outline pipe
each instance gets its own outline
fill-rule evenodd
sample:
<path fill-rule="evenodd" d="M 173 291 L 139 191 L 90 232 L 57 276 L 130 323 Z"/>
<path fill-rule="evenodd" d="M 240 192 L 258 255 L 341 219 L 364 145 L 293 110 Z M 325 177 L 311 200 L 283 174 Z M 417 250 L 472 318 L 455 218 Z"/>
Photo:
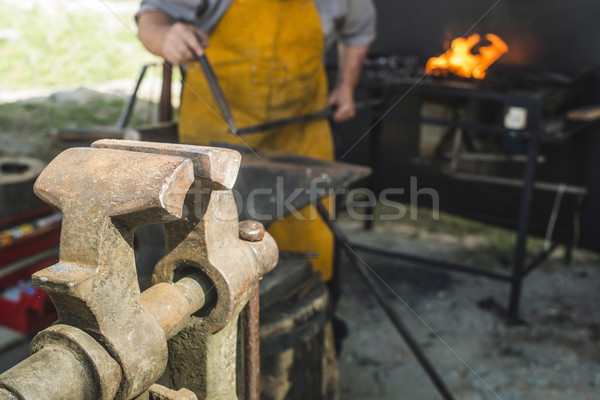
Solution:
<path fill-rule="evenodd" d="M 192 315 L 208 304 L 214 304 L 217 297 L 216 290 L 211 282 L 205 277 L 198 273 L 192 273 L 173 284 L 165 283 L 160 283 L 152 286 L 141 294 L 142 304 L 147 311 L 155 318 L 164 332 L 167 340 L 176 335 L 185 325 L 191 315 Z"/>
<path fill-rule="evenodd" d="M 91 336 L 74 327 L 58 324 L 39 333 L 32 344 L 32 350 L 39 348 L 36 352 L 0 376 L 0 400 L 35 399 L 68 400 L 96 398 L 104 400 L 112 399 L 122 379 L 118 365 Z M 142 305 L 156 320 L 164 332 L 167 340 L 175 335 L 184 327 L 190 316 L 202 308 L 215 302 L 216 298 L 216 291 L 208 279 L 199 273 L 191 273 L 173 284 L 161 283 L 153 286 L 141 294 Z"/>
<path fill-rule="evenodd" d="M 1 375 L 0 390 L 0 400 L 29 399 L 46 399 L 59 400 L 88 399 L 96 386 L 94 372 L 88 368 L 86 364 L 77 359 L 73 353 L 66 348 L 55 346 L 48 346 L 34 354 Z"/>

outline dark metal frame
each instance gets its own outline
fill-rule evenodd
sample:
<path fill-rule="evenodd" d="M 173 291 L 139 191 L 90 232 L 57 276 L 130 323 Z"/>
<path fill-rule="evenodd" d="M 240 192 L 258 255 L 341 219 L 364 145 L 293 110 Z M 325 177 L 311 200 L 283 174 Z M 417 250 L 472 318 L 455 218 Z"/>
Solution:
<path fill-rule="evenodd" d="M 518 136 L 527 140 L 527 153 L 518 211 L 517 234 L 513 264 L 510 274 L 504 274 L 486 271 L 459 264 L 387 250 L 374 248 L 359 244 L 352 244 L 357 250 L 412 261 L 429 267 L 476 275 L 505 282 L 510 284 L 510 291 L 508 307 L 506 314 L 507 320 L 511 323 L 519 323 L 519 309 L 523 279 L 550 256 L 559 245 L 555 242 L 533 259 L 530 263 L 526 264 L 527 237 L 533 190 L 536 184 L 535 179 L 540 140 L 549 141 L 563 140 L 570 135 L 576 133 L 590 124 L 583 124 L 569 131 L 568 135 L 545 132 L 542 127 L 544 105 L 557 99 L 562 95 L 561 89 L 552 87 L 535 90 L 500 90 L 488 88 L 475 84 L 460 82 L 442 82 L 402 80 L 395 82 L 385 82 L 386 92 L 397 91 L 404 86 L 408 91 L 448 98 L 463 98 L 494 101 L 503 103 L 505 107 L 521 107 L 527 109 L 527 124 L 523 130 L 511 130 L 502 126 L 455 120 L 428 118 L 417 115 L 394 113 L 381 108 L 372 110 L 370 116 L 376 125 L 370 136 L 369 164 L 374 168 L 374 177 L 382 127 L 378 122 L 384 114 L 386 118 L 470 129 L 489 132 L 493 134 L 509 134 Z M 583 196 L 586 192 L 585 188 L 570 186 L 568 193 Z M 372 229 L 374 218 L 368 218 L 364 225 L 365 229 Z M 567 243 L 567 254 L 571 253 L 572 243 Z M 374 217 L 374 209 L 370 208 L 367 213 Z"/>
<path fill-rule="evenodd" d="M 316 207 L 319 214 L 334 236 L 341 249 L 344 250 L 380 306 L 384 311 L 389 319 L 410 349 L 440 395 L 445 400 L 454 400 L 454 397 L 438 373 L 433 364 L 426 355 L 417 341 L 402 320 L 400 316 L 394 308 L 393 304 L 383 292 L 383 289 L 373 276 L 376 276 L 367 264 L 357 255 L 357 250 L 360 250 L 356 244 L 351 243 L 343 231 L 332 217 L 329 212 L 321 202 L 317 202 Z"/>

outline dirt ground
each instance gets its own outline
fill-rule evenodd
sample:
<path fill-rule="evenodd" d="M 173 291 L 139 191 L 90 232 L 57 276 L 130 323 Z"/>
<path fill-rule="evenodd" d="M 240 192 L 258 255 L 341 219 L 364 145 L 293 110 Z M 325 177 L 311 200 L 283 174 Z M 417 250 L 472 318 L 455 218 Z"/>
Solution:
<path fill-rule="evenodd" d="M 508 299 L 508 285 L 479 277 L 435 271 L 400 261 L 362 255 L 369 266 L 389 286 L 385 292 L 456 398 L 467 400 L 500 399 L 504 400 L 519 399 L 598 399 L 600 395 L 600 272 L 599 264 L 579 260 L 568 266 L 558 254 L 529 276 L 524 286 L 521 316 L 526 323 L 519 326 L 509 326 L 493 313 L 477 306 L 481 300 L 491 299 L 503 306 Z M 350 263 L 346 260 L 342 273 L 343 293 L 337 313 L 348 323 L 349 333 L 341 354 L 341 398 L 346 400 L 371 399 L 385 400 L 410 399 L 419 400 L 440 399 L 432 384 L 374 299 Z M 448 233 L 428 233 L 426 241 L 410 232 L 411 223 L 377 223 L 373 232 L 362 231 L 359 223 L 346 220 L 343 224 L 355 241 L 447 259 L 457 259 L 456 254 L 464 254 L 464 243 L 448 241 Z"/>

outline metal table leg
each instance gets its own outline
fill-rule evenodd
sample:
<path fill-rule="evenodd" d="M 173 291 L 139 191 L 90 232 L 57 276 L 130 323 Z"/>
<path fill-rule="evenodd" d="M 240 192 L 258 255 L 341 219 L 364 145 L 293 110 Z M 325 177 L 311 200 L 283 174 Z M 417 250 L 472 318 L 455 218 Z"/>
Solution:
<path fill-rule="evenodd" d="M 377 166 L 378 160 L 378 154 L 380 138 L 383 128 L 383 121 L 378 121 L 378 118 L 373 118 L 372 124 L 375 124 L 370 135 L 369 146 L 369 156 L 367 165 L 372 168 L 372 173 L 369 179 L 369 189 L 374 190 L 376 183 L 376 178 L 378 175 L 378 170 Z M 375 207 L 369 207 L 366 208 L 365 219 L 363 227 L 366 230 L 372 230 L 374 225 L 375 213 Z"/>
<path fill-rule="evenodd" d="M 526 256 L 528 226 L 531 207 L 531 199 L 537 163 L 538 149 L 538 140 L 535 136 L 531 136 L 528 141 L 527 160 L 525 168 L 523 187 L 521 193 L 518 218 L 518 227 L 514 263 L 512 273 L 510 296 L 507 317 L 510 323 L 515 323 L 519 322 L 519 307 L 522 287 L 522 283 L 524 276 L 523 272 Z"/>
<path fill-rule="evenodd" d="M 361 276 L 371 292 L 405 342 L 444 400 L 454 400 L 453 396 L 431 362 L 425 354 L 417 341 L 404 323 L 388 298 L 382 292 L 381 286 L 375 281 L 369 268 L 360 257 L 359 258 L 343 231 L 339 227 L 336 222 L 332 220 L 329 211 L 319 202 L 317 202 L 317 209 L 320 215 L 343 248 Z"/>

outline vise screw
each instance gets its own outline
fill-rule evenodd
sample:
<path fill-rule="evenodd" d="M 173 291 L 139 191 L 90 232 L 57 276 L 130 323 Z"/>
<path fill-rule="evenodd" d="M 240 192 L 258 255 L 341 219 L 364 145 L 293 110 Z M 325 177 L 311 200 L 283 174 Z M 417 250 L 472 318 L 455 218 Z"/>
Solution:
<path fill-rule="evenodd" d="M 273 238 L 257 223 L 239 223 L 235 201 L 231 190 L 239 171 L 241 156 L 237 151 L 217 148 L 144 142 L 101 140 L 86 148 L 72 148 L 58 155 L 40 175 L 34 187 L 35 194 L 63 212 L 63 222 L 58 263 L 33 275 L 34 285 L 50 294 L 58 312 L 58 322 L 34 336 L 29 357 L 0 376 L 0 400 L 101 400 L 120 399 L 155 400 L 236 399 L 236 360 L 238 316 L 256 287 L 259 279 L 277 264 L 278 250 Z M 154 268 L 153 285 L 141 294 L 137 279 L 133 241 L 134 231 L 143 225 L 164 223 L 166 254 Z M 162 376 L 161 382 L 169 380 L 171 389 L 155 383 Z"/>

